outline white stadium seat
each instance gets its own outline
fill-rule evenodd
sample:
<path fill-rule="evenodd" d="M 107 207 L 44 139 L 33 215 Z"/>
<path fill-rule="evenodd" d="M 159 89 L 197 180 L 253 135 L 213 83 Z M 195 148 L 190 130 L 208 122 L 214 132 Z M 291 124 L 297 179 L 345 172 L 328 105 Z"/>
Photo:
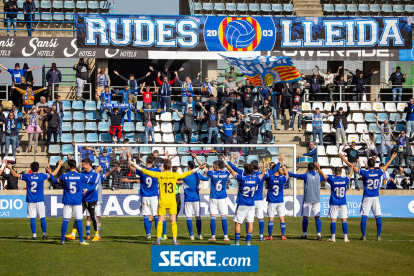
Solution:
<path fill-rule="evenodd" d="M 154 125 L 154 131 L 156 132 L 160 132 L 161 131 L 159 122 L 155 127 Z"/>
<path fill-rule="evenodd" d="M 364 134 L 361 134 L 360 139 L 361 143 L 365 144 L 366 143 L 362 140 L 364 136 Z M 365 139 L 368 140 L 369 139 L 369 135 L 367 132 L 365 135 Z"/>
<path fill-rule="evenodd" d="M 169 155 L 172 156 L 177 155 L 177 148 L 175 147 L 165 147 L 165 151 L 168 151 Z M 163 136 L 163 140 L 165 143 L 165 136 Z"/>
<path fill-rule="evenodd" d="M 368 128 L 366 124 L 364 123 L 360 124 L 357 124 L 356 131 L 357 133 L 362 134 L 363 134 L 363 133 L 365 129 L 365 133 L 368 133 Z"/>
<path fill-rule="evenodd" d="M 331 102 L 327 102 L 326 104 L 325 102 L 324 109 L 326 111 L 331 112 L 332 103 Z"/>
<path fill-rule="evenodd" d="M 175 143 L 174 136 L 174 134 L 172 133 L 164 133 L 163 136 L 163 142 L 166 143 Z M 168 152 L 172 155 L 175 155 L 172 153 L 170 153 L 170 151 Z M 157 134 L 154 135 L 157 136 Z M 157 142 L 157 139 L 156 140 Z"/>
<path fill-rule="evenodd" d="M 360 103 L 354 103 L 356 102 L 352 103 L 349 104 L 351 112 L 352 111 L 359 111 L 361 110 L 359 104 Z"/>
<path fill-rule="evenodd" d="M 397 111 L 399 112 L 403 112 L 405 108 L 405 103 L 401 103 L 401 102 L 397 104 Z"/>
<path fill-rule="evenodd" d="M 318 157 L 318 162 L 320 166 L 328 167 L 329 165 L 329 161 L 328 157 Z"/>
<path fill-rule="evenodd" d="M 171 123 L 167 122 L 163 122 L 161 125 L 161 129 L 163 133 L 171 133 L 173 132 L 172 125 Z"/>
<path fill-rule="evenodd" d="M 166 122 L 170 122 L 172 120 L 172 116 L 170 112 L 166 112 L 162 114 L 161 115 L 160 117 L 161 121 Z"/>
<path fill-rule="evenodd" d="M 361 110 L 366 111 L 371 111 L 372 109 L 371 103 L 361 103 Z"/>
<path fill-rule="evenodd" d="M 154 134 L 155 142 L 158 143 L 162 142 L 162 138 L 160 133 L 156 133 Z"/>
<path fill-rule="evenodd" d="M 152 147 L 152 152 L 155 152 L 153 151 L 158 150 L 159 154 L 160 155 L 164 155 L 164 147 Z"/>
<path fill-rule="evenodd" d="M 377 112 L 381 112 L 384 111 L 384 107 L 383 103 L 382 103 L 377 102 L 373 103 L 373 110 Z"/>
<path fill-rule="evenodd" d="M 351 134 L 349 135 L 348 136 L 348 140 L 347 138 L 348 142 L 352 143 L 351 142 L 359 143 L 359 138 L 358 134 Z"/>
<path fill-rule="evenodd" d="M 312 111 L 312 108 L 310 103 L 306 102 L 307 103 L 303 103 L 302 106 L 302 111 Z"/>
<path fill-rule="evenodd" d="M 353 122 L 352 117 L 352 116 L 350 113 L 347 117 L 347 121 L 349 122 Z"/>
<path fill-rule="evenodd" d="M 328 124 L 323 124 L 322 129 L 324 134 L 325 133 L 331 133 L 331 126 Z"/>
<path fill-rule="evenodd" d="M 325 147 L 323 146 L 317 146 L 317 155 L 320 156 L 326 156 Z"/>
<path fill-rule="evenodd" d="M 332 169 L 328 168 L 325 168 L 323 169 L 322 170 L 325 175 L 333 175 L 333 173 Z M 331 185 L 327 182 L 325 182 L 325 189 L 331 189 Z"/>
<path fill-rule="evenodd" d="M 361 123 L 365 122 L 364 117 L 362 113 L 353 113 L 352 116 L 353 121 L 357 123 Z"/>
<path fill-rule="evenodd" d="M 326 155 L 331 156 L 338 156 L 338 150 L 337 146 L 329 145 L 328 145 L 326 149 Z"/>
<path fill-rule="evenodd" d="M 340 107 L 342 107 L 344 112 L 345 112 L 349 109 L 348 108 L 346 103 L 337 103 L 336 108 L 335 110 L 338 111 Z"/>
<path fill-rule="evenodd" d="M 324 107 L 322 102 L 314 102 L 312 106 L 312 110 L 316 110 L 316 108 L 319 108 L 322 112 L 324 109 Z"/>
<path fill-rule="evenodd" d="M 312 128 L 312 124 L 307 124 L 306 127 L 306 132 L 311 133 L 312 133 L 313 129 Z"/>
<path fill-rule="evenodd" d="M 333 167 L 343 167 L 341 158 L 337 157 L 335 158 L 331 158 L 330 166 L 331 165 Z"/>
<path fill-rule="evenodd" d="M 356 132 L 355 124 L 348 124 L 347 127 L 346 132 L 347 134 L 351 134 Z"/>
<path fill-rule="evenodd" d="M 172 166 L 178 166 L 182 165 L 180 163 L 180 158 L 177 156 L 172 159 L 171 160 Z"/>
<path fill-rule="evenodd" d="M 388 112 L 396 112 L 397 110 L 396 106 L 394 102 L 389 102 L 391 103 L 385 103 L 385 111 Z"/>
<path fill-rule="evenodd" d="M 365 157 L 359 157 L 361 166 L 361 168 L 365 167 L 364 161 L 367 162 L 367 158 Z"/>

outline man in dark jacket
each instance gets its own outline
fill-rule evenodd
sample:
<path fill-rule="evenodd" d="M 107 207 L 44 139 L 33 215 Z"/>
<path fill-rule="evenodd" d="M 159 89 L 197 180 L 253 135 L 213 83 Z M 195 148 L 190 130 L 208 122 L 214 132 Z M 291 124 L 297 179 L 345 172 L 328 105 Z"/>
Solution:
<path fill-rule="evenodd" d="M 346 112 L 344 112 L 342 107 L 339 108 L 338 112 L 334 112 L 334 102 L 332 101 L 331 113 L 332 111 L 334 118 L 333 124 L 333 128 L 336 129 L 336 144 L 339 151 L 340 145 L 340 137 L 342 137 L 342 145 L 345 145 L 346 140 L 346 136 L 345 132 L 347 128 L 347 118 L 350 113 L 349 100 L 347 103 L 347 107 L 348 107 Z"/>
<path fill-rule="evenodd" d="M 288 131 L 289 130 L 293 130 L 294 128 L 294 121 L 297 114 L 298 116 L 298 130 L 300 131 L 302 130 L 301 125 L 302 115 L 301 117 L 302 107 L 303 97 L 306 91 L 304 89 L 302 92 L 300 88 L 296 88 L 294 93 L 292 90 L 291 93 L 291 94 L 293 98 L 293 105 L 291 119 L 291 120 Z"/>
<path fill-rule="evenodd" d="M 25 21 L 27 21 L 27 26 L 28 36 L 32 36 L 33 22 L 35 18 L 36 6 L 33 0 L 27 0 L 23 5 L 23 10 Z"/>
<path fill-rule="evenodd" d="M 9 36 L 9 34 L 10 26 L 13 25 L 14 31 L 14 36 L 16 36 L 16 22 L 18 9 L 17 2 L 14 0 L 10 0 L 4 4 L 4 9 L 6 13 L 7 18 L 7 36 Z"/>
<path fill-rule="evenodd" d="M 57 112 L 60 116 L 60 118 L 59 133 L 60 137 L 62 137 L 62 125 L 64 114 L 64 108 L 62 100 L 61 102 L 61 97 L 60 95 L 56 95 L 56 100 L 52 105 L 52 106 L 56 106 L 56 114 Z"/>
<path fill-rule="evenodd" d="M 251 120 L 251 121 L 248 127 L 250 127 L 246 130 L 248 133 L 248 143 L 251 144 L 257 144 L 260 127 L 264 124 L 264 120 L 263 120 L 259 123 L 258 124 L 259 119 L 253 119 L 255 120 Z"/>
<path fill-rule="evenodd" d="M 59 83 L 61 82 L 62 78 L 61 72 L 57 69 L 56 63 L 52 63 L 52 67 L 51 68 L 47 73 L 46 78 L 47 83 L 48 81 L 48 92 L 46 96 L 47 100 L 51 100 L 53 91 L 52 86 L 54 86 L 54 91 L 56 92 L 58 91 Z"/>
<path fill-rule="evenodd" d="M 121 123 L 122 119 L 125 115 L 129 109 L 129 108 L 120 113 L 118 108 L 114 108 L 112 113 L 107 109 L 106 109 L 108 116 L 109 117 L 111 121 L 111 125 L 109 131 L 110 135 L 111 133 L 111 139 L 114 141 L 116 137 L 117 139 L 119 144 L 122 137 L 122 128 Z"/>
<path fill-rule="evenodd" d="M 154 129 L 155 126 L 157 126 L 156 115 L 156 114 L 160 114 L 160 112 L 150 112 L 151 108 L 152 110 L 152 106 L 151 104 L 147 104 L 146 109 L 148 110 L 143 110 L 143 112 L 139 112 L 141 115 L 143 123 L 144 129 L 145 127 L 144 133 L 145 131 L 145 139 L 143 143 L 148 144 L 148 134 L 150 133 L 152 140 L 152 144 L 155 144 Z"/>
<path fill-rule="evenodd" d="M 8 173 L 5 172 L 6 169 L 9 170 L 9 169 L 5 168 L 5 165 L 9 163 L 3 163 L 3 165 L 1 169 L 0 170 L 0 176 L 2 176 L 7 182 L 7 186 L 5 186 L 5 189 L 10 190 L 17 190 L 18 188 L 18 184 L 19 178 L 13 176 L 10 172 Z M 8 161 L 3 161 L 6 162 Z"/>
<path fill-rule="evenodd" d="M 347 86 L 351 80 L 350 78 L 348 81 L 346 81 L 344 80 L 344 76 L 340 74 L 339 79 L 334 82 L 336 86 L 336 88 L 338 95 L 341 95 L 341 99 L 342 101 L 346 101 L 347 99 L 346 90 Z"/>
<path fill-rule="evenodd" d="M 61 119 L 59 113 L 56 112 L 56 105 L 53 105 L 52 108 L 47 115 L 48 128 L 47 131 L 47 152 L 49 149 L 49 147 L 51 139 L 52 134 L 53 134 L 54 140 L 53 144 L 57 144 L 57 135 L 59 130 L 60 124 L 61 126 L 60 121 Z"/>
<path fill-rule="evenodd" d="M 406 78 L 406 75 L 401 73 L 401 69 L 400 66 L 397 66 L 396 68 L 396 72 L 394 72 L 390 75 L 389 82 L 393 87 L 392 86 L 393 97 L 393 101 L 396 102 L 398 97 L 398 101 L 401 101 L 402 95 L 402 84 L 406 81 L 405 76 Z"/>
<path fill-rule="evenodd" d="M 407 135 L 410 139 L 413 133 L 414 135 L 414 100 L 412 97 L 408 103 L 406 103 L 404 111 L 405 114 L 406 128 Z"/>
<path fill-rule="evenodd" d="M 179 114 L 177 109 L 173 109 L 176 113 L 183 121 L 184 126 L 180 129 L 180 133 L 182 137 L 184 145 L 186 143 L 185 140 L 185 136 L 187 136 L 187 143 L 190 144 L 191 144 L 192 129 L 194 122 L 195 119 L 200 120 L 198 119 L 202 119 L 202 117 L 197 117 L 197 116 L 193 114 L 193 108 L 189 107 L 187 113 L 182 114 L 184 115 Z"/>
<path fill-rule="evenodd" d="M 320 86 L 324 83 L 324 79 L 322 77 L 318 76 L 317 72 L 314 72 L 312 76 L 306 78 L 307 84 L 309 87 L 310 85 L 309 93 L 310 91 L 309 100 L 312 101 L 317 101 L 318 99 L 318 92 L 319 94 L 321 93 L 321 89 Z"/>
<path fill-rule="evenodd" d="M 282 93 L 282 103 L 281 120 L 287 119 L 287 117 L 285 117 L 285 109 L 287 109 L 291 118 L 292 114 L 292 93 L 291 86 L 289 83 L 285 83 L 283 84 Z"/>
<path fill-rule="evenodd" d="M 397 149 L 399 156 L 399 168 L 400 166 L 401 168 L 403 159 L 405 159 L 406 163 L 406 167 L 409 167 L 409 158 L 412 154 L 412 152 L 410 142 L 414 141 L 414 137 L 410 138 L 409 137 L 405 135 L 405 131 L 403 130 L 402 130 L 399 137 L 395 138 L 392 134 L 391 138 L 396 142 L 397 142 Z"/>
<path fill-rule="evenodd" d="M 88 77 L 88 73 L 91 69 L 90 64 L 90 60 L 87 65 L 82 57 L 81 59 L 80 57 L 79 62 L 77 60 L 73 68 L 76 72 L 77 91 L 77 95 L 76 100 L 83 100 L 82 96 L 83 92 L 84 85 L 86 84 Z"/>
<path fill-rule="evenodd" d="M 372 76 L 373 75 L 378 73 L 378 71 L 374 71 L 374 72 L 366 76 L 363 75 L 365 74 L 361 71 L 360 70 L 359 75 L 356 76 L 356 82 L 355 87 L 352 87 L 352 89 L 355 93 L 354 97 L 353 95 L 353 100 L 356 101 L 360 102 L 362 101 L 362 97 L 365 93 L 366 87 L 365 89 L 366 80 Z M 352 74 L 351 71 L 350 74 Z"/>

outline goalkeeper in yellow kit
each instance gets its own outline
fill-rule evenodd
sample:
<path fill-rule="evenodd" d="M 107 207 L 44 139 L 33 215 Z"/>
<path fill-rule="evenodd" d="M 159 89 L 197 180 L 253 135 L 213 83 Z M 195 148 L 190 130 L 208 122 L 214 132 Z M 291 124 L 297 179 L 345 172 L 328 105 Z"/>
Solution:
<path fill-rule="evenodd" d="M 163 172 L 156 172 L 148 170 L 139 166 L 135 164 L 131 163 L 131 166 L 146 174 L 151 177 L 157 178 L 159 185 L 159 197 L 157 213 L 159 218 L 157 228 L 157 239 L 152 245 L 160 245 L 163 226 L 163 222 L 167 213 L 167 208 L 169 213 L 171 223 L 173 239 L 173 245 L 180 245 L 177 241 L 177 218 L 176 220 L 177 212 L 177 204 L 176 200 L 175 191 L 176 184 L 178 179 L 182 179 L 196 172 L 200 169 L 204 169 L 203 165 L 190 171 L 183 173 L 179 173 L 171 172 L 171 159 L 165 159 L 163 163 Z"/>

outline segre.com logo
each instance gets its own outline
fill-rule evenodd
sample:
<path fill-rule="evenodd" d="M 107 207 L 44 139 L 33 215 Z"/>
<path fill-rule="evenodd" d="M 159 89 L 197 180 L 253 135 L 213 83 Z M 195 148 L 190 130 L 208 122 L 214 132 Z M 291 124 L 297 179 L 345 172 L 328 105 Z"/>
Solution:
<path fill-rule="evenodd" d="M 237 246 L 233 247 L 227 246 L 152 246 L 151 251 L 151 268 L 153 272 L 258 272 L 258 246 Z"/>

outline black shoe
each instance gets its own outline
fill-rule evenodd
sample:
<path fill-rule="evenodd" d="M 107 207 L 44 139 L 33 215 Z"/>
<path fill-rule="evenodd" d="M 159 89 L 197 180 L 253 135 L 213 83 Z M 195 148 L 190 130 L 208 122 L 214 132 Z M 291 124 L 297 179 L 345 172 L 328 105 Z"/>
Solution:
<path fill-rule="evenodd" d="M 322 236 L 318 236 L 317 239 L 318 241 L 322 241 L 323 240 Z"/>
<path fill-rule="evenodd" d="M 358 187 L 355 189 L 358 191 L 360 191 L 360 188 Z"/>
<path fill-rule="evenodd" d="M 307 239 L 307 235 L 303 235 L 300 239 Z"/>
<path fill-rule="evenodd" d="M 37 237 L 32 237 L 31 240 L 37 240 Z"/>
<path fill-rule="evenodd" d="M 358 240 L 362 241 L 366 241 L 366 237 L 364 236 L 363 236 Z"/>
<path fill-rule="evenodd" d="M 18 149 L 16 149 L 16 153 L 20 153 L 20 150 Z"/>
<path fill-rule="evenodd" d="M 275 130 L 280 130 L 280 128 L 276 128 Z"/>
<path fill-rule="evenodd" d="M 49 238 L 46 234 L 46 236 L 44 236 L 43 235 L 42 240 L 49 240 Z"/>

